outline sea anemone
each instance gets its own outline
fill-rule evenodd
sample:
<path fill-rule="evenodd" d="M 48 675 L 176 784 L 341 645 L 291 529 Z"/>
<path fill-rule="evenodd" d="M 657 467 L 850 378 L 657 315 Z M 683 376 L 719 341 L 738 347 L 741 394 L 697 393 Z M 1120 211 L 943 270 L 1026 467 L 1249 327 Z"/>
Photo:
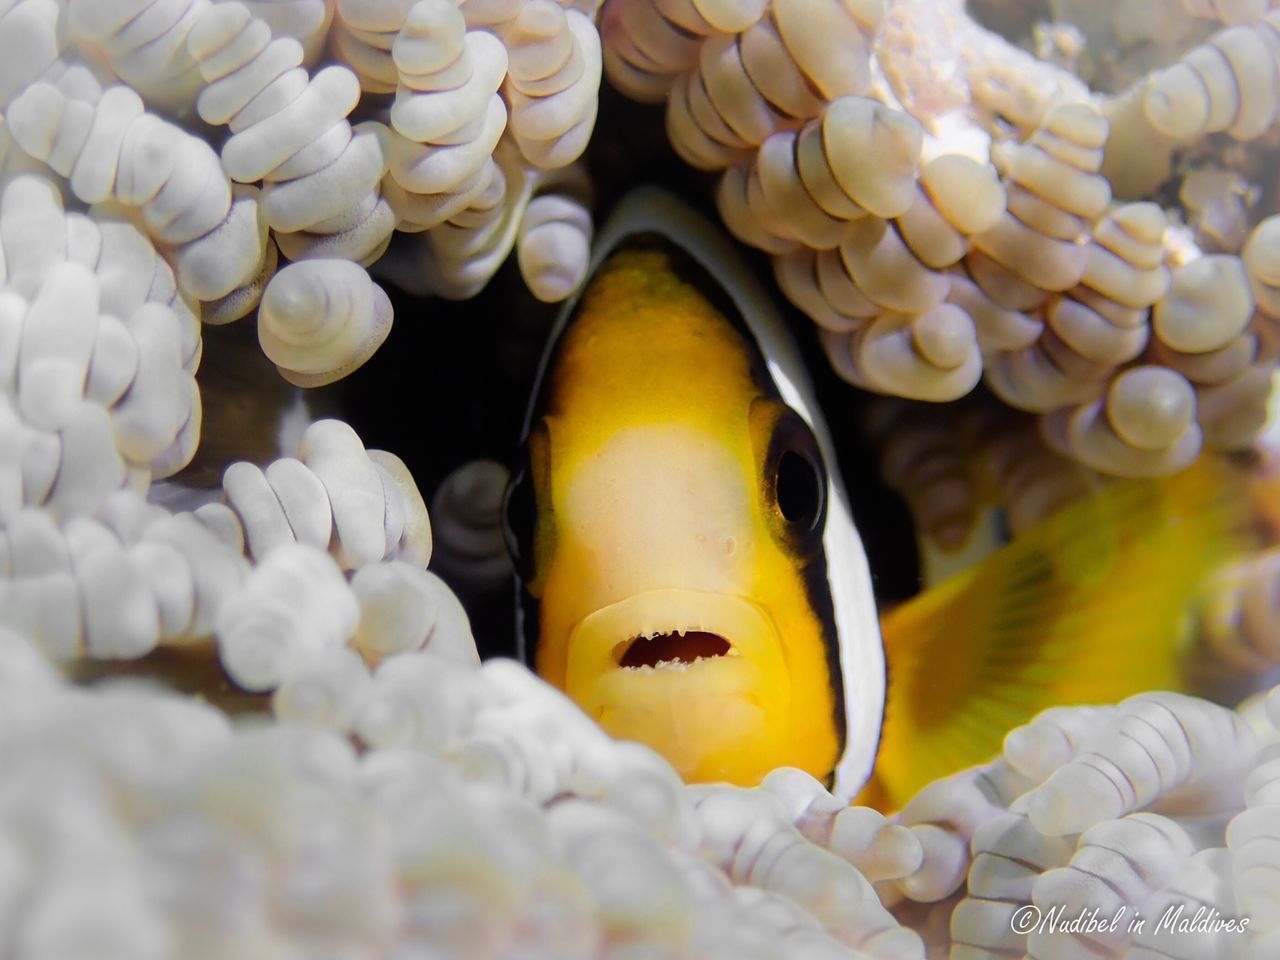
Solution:
<path fill-rule="evenodd" d="M 928 786 L 895 815 L 840 803 L 806 773 L 778 769 L 758 787 L 688 786 L 647 747 L 611 740 L 558 692 L 509 659 L 480 660 L 465 607 L 429 562 L 463 592 L 490 590 L 509 573 L 498 528 L 503 468 L 473 463 L 438 487 L 431 511 L 403 459 L 366 445 L 349 423 L 287 407 L 292 391 L 337 382 L 368 361 L 389 336 L 393 301 L 369 273 L 410 293 L 465 299 L 483 289 L 510 253 L 536 299 L 566 299 L 586 274 L 595 187 L 581 159 L 596 126 L 602 73 L 628 97 L 664 105 L 671 146 L 686 163 L 719 176 L 712 196 L 729 231 L 771 257 L 779 287 L 814 323 L 835 372 L 884 398 L 863 417 L 888 482 L 908 499 L 922 537 L 947 550 L 969 541 L 988 502 L 1000 503 L 1017 532 L 1110 477 L 1172 473 L 1208 446 L 1236 452 L 1258 444 L 1280 336 L 1280 228 L 1272 169 L 1280 94 L 1280 16 L 1261 0 L 1188 0 L 1160 5 L 1049 3 L 1055 23 L 1035 26 L 1010 4 L 894 0 L 528 0 L 0 0 L 0 826 L 0 940 L 16 958 L 301 955 L 357 957 L 878 957 L 1057 955 L 1069 935 L 1018 927 L 1018 911 L 1087 906 L 1149 919 L 1074 945 L 1097 956 L 1269 956 L 1280 941 L 1276 822 L 1280 693 L 1230 708 L 1158 691 L 1105 707 L 1054 708 L 1008 736 L 1001 757 Z M 1225 570 L 1199 617 L 1206 650 L 1228 674 L 1269 672 L 1280 659 L 1280 565 L 1274 547 Z M 254 315 L 261 354 L 221 384 L 201 370 L 206 334 Z M 255 436 L 201 435 L 206 416 L 222 425 L 230 399 L 248 404 Z M 953 404 L 981 383 L 1004 404 Z M 1183 931 L 1178 907 L 1223 920 Z"/>

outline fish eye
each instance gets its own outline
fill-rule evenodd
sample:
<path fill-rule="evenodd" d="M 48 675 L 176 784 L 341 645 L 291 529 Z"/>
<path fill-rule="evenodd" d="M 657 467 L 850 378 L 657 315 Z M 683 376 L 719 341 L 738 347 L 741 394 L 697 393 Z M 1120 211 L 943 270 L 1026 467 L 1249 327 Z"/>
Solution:
<path fill-rule="evenodd" d="M 532 578 L 532 547 L 536 507 L 533 485 L 527 465 L 522 465 L 514 472 L 505 492 L 502 505 L 501 522 L 503 538 L 518 575 L 526 582 Z M 522 458 L 526 464 L 528 459 Z"/>
<path fill-rule="evenodd" d="M 826 472 L 816 438 L 809 426 L 793 409 L 783 407 L 774 422 L 768 453 L 765 459 L 765 479 L 783 536 L 798 546 L 808 544 L 819 537 L 825 519 L 826 501 Z"/>
<path fill-rule="evenodd" d="M 775 489 L 778 508 L 782 515 L 789 523 L 810 529 L 816 522 L 822 507 L 822 479 L 816 466 L 802 453 L 792 450 L 784 450 L 779 460 Z"/>

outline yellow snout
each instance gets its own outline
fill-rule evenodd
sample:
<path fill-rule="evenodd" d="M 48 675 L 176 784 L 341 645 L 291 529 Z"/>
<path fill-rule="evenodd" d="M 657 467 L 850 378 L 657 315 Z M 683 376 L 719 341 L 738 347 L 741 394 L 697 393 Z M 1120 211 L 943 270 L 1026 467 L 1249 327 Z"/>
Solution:
<path fill-rule="evenodd" d="M 662 589 L 636 595 L 589 614 L 572 632 L 569 640 L 566 691 L 613 736 L 643 742 L 663 753 L 683 777 L 690 780 L 748 780 L 755 774 L 753 759 L 742 751 L 745 742 L 772 753 L 790 706 L 788 674 L 777 632 L 767 615 L 753 604 L 738 597 L 680 589 Z"/>

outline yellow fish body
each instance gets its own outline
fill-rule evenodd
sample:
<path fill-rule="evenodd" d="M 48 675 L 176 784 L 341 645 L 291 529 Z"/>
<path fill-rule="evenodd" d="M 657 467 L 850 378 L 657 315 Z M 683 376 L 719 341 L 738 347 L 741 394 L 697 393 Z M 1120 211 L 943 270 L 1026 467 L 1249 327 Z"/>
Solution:
<path fill-rule="evenodd" d="M 829 783 L 836 795 L 896 807 L 927 781 L 996 753 L 1003 733 L 1053 703 L 1112 700 L 1174 680 L 1152 662 L 1181 642 L 1186 595 L 1228 548 L 1212 483 L 1172 488 L 1121 484 L 1077 514 L 1000 551 L 966 574 L 889 614 L 882 643 L 869 573 L 830 442 L 801 361 L 768 294 L 716 229 L 658 190 L 628 196 L 597 240 L 589 282 L 567 306 L 545 355 L 525 428 L 524 451 L 503 510 L 507 537 L 522 584 L 519 632 L 524 657 L 612 734 L 652 745 L 688 780 L 754 784 L 776 766 L 796 766 Z M 1111 625 L 1086 646 L 1101 654 L 1123 634 L 1118 617 L 1146 617 L 1151 629 L 1130 631 L 1135 651 L 1095 683 L 1072 680 L 1071 636 L 1094 628 L 1091 609 Z M 1129 606 L 1106 589 L 1110 570 L 1130 562 L 1148 564 L 1153 578 Z M 1167 518 L 1190 504 L 1192 520 L 1165 538 L 1143 538 L 1138 504 Z M 1204 550 L 1188 559 L 1177 552 L 1188 544 Z M 1160 603 L 1174 611 L 1163 617 L 1148 615 Z"/>

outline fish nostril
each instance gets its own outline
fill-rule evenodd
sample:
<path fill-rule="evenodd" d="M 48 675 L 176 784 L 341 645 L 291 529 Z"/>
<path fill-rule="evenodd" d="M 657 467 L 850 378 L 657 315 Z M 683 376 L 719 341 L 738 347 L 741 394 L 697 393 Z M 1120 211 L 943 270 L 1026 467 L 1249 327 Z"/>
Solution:
<path fill-rule="evenodd" d="M 731 645 L 726 639 L 716 634 L 702 631 L 692 631 L 683 634 L 666 633 L 651 637 L 637 637 L 627 645 L 619 661 L 620 666 L 630 668 L 648 666 L 652 667 L 665 662 L 676 662 L 691 663 L 701 658 L 721 657 L 729 653 Z"/>

